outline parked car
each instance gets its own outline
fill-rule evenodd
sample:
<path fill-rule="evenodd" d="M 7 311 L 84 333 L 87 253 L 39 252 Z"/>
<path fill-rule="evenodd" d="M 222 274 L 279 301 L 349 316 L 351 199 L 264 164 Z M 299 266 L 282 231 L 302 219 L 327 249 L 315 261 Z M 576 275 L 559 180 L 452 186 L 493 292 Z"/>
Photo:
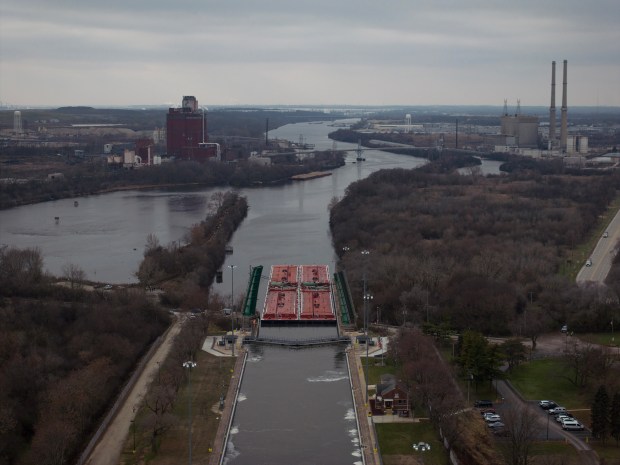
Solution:
<path fill-rule="evenodd" d="M 592 261 L 591 259 L 587 259 L 585 265 L 587 267 L 593 266 L 592 265 Z"/>
<path fill-rule="evenodd" d="M 608 238 L 609 235 L 608 231 L 605 231 L 603 235 L 603 238 Z"/>
<path fill-rule="evenodd" d="M 496 421 L 498 422 L 494 422 L 488 423 L 488 427 L 492 429 L 503 428 L 505 427 L 505 424 L 500 421 Z"/>
<path fill-rule="evenodd" d="M 554 402 L 550 400 L 542 400 L 539 402 L 539 406 L 543 409 L 546 410 L 557 407 L 557 404 Z"/>
<path fill-rule="evenodd" d="M 485 417 L 485 421 L 488 423 L 493 423 L 501 421 L 501 419 L 500 415 L 495 414 L 491 414 L 486 416 Z"/>
<path fill-rule="evenodd" d="M 568 331 L 568 327 L 567 325 L 563 325 L 561 329 L 562 334 L 563 333 L 567 333 Z"/>
<path fill-rule="evenodd" d="M 485 408 L 480 410 L 481 415 L 484 416 L 484 415 L 489 413 L 491 414 L 495 414 L 496 412 L 497 411 L 493 408 Z"/>
<path fill-rule="evenodd" d="M 556 415 L 567 412 L 566 408 L 561 406 L 557 406 L 554 408 L 552 408 L 548 410 L 548 414 L 552 415 Z"/>
<path fill-rule="evenodd" d="M 478 400 L 474 402 L 474 407 L 479 408 L 491 408 L 494 406 L 493 405 L 492 401 L 488 400 Z"/>
<path fill-rule="evenodd" d="M 508 429 L 504 428 L 492 428 L 491 431 L 494 435 L 502 437 L 506 437 L 509 436 L 510 433 Z"/>
<path fill-rule="evenodd" d="M 562 424 L 562 428 L 565 430 L 583 431 L 584 429 L 583 425 L 578 422 L 577 420 L 571 419 L 569 420 L 565 420 Z"/>
<path fill-rule="evenodd" d="M 560 414 L 555 417 L 556 422 L 561 423 L 563 423 L 564 420 L 568 420 L 573 418 L 572 417 L 566 414 Z"/>

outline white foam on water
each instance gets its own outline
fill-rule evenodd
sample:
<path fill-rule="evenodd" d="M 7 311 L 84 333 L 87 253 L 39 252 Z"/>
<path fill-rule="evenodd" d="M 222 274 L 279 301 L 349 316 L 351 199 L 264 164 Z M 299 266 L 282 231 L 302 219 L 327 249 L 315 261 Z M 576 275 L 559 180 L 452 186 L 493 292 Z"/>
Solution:
<path fill-rule="evenodd" d="M 247 396 L 244 394 L 240 392 L 238 395 L 237 400 L 239 402 L 241 402 L 247 400 Z"/>
<path fill-rule="evenodd" d="M 238 434 L 239 431 L 239 427 L 237 426 L 232 426 L 229 433 L 232 435 L 234 434 Z"/>
<path fill-rule="evenodd" d="M 352 408 L 350 409 L 348 409 L 345 415 L 344 419 L 348 421 L 353 421 L 356 419 L 355 412 Z"/>
<path fill-rule="evenodd" d="M 348 430 L 348 434 L 350 437 L 354 437 L 357 438 L 358 436 L 358 430 L 354 428 L 355 429 L 352 429 Z"/>
<path fill-rule="evenodd" d="M 307 379 L 308 382 L 335 382 L 348 379 L 348 375 L 344 372 L 328 371 L 324 374 L 316 377 L 308 378 Z"/>
<path fill-rule="evenodd" d="M 235 449 L 235 447 L 233 443 L 229 438 L 227 445 L 225 457 L 223 461 L 223 465 L 228 465 L 229 461 L 233 460 L 239 456 L 240 452 L 239 451 Z"/>
<path fill-rule="evenodd" d="M 247 362 L 251 363 L 255 363 L 260 361 L 264 358 L 263 357 L 262 355 L 254 355 L 249 357 L 248 356 Z"/>

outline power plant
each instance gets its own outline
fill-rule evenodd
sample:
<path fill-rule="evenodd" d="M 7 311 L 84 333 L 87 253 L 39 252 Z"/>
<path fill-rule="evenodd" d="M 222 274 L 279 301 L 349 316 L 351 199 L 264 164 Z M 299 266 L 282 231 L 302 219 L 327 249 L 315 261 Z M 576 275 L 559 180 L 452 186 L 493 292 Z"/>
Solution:
<path fill-rule="evenodd" d="M 567 60 L 563 60 L 562 96 L 559 139 L 557 136 L 556 103 L 555 95 L 556 91 L 556 62 L 552 61 L 551 78 L 551 98 L 549 112 L 549 123 L 548 140 L 545 151 L 539 148 L 539 122 L 537 117 L 521 115 L 520 100 L 517 101 L 517 109 L 515 115 L 509 115 L 507 107 L 507 100 L 504 101 L 504 110 L 501 119 L 501 142 L 494 150 L 502 152 L 511 152 L 533 157 L 579 155 L 588 154 L 588 137 L 577 135 L 568 135 L 567 75 Z"/>

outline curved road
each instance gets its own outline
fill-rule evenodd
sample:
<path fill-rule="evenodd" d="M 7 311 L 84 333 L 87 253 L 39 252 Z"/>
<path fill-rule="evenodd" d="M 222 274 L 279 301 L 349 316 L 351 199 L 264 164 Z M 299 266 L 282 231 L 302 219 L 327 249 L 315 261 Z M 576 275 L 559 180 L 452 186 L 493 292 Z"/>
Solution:
<path fill-rule="evenodd" d="M 544 410 L 539 407 L 536 401 L 526 401 L 520 395 L 508 382 L 499 379 L 496 386 L 498 392 L 504 400 L 504 404 L 520 405 L 535 413 L 542 431 L 545 431 L 545 437 L 556 440 L 560 438 L 566 439 L 577 451 L 579 455 L 581 465 L 599 465 L 599 461 L 596 454 L 587 443 L 574 433 L 564 431 L 558 423 Z M 498 411 L 501 411 L 501 406 L 498 406 Z"/>
<path fill-rule="evenodd" d="M 578 284 L 590 281 L 594 281 L 603 284 L 610 270 L 613 259 L 615 255 L 618 242 L 620 239 L 620 209 L 611 221 L 607 227 L 608 237 L 601 237 L 589 258 L 593 261 L 591 266 L 583 266 L 577 276 L 576 280 Z"/>

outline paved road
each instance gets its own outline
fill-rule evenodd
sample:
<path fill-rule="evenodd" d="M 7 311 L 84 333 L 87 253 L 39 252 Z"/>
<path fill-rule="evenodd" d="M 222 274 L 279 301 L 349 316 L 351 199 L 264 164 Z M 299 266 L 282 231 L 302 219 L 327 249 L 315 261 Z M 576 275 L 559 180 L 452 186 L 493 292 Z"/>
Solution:
<path fill-rule="evenodd" d="M 551 415 L 539 407 L 536 401 L 525 401 L 508 382 L 501 380 L 497 380 L 497 390 L 499 394 L 504 400 L 497 408 L 498 412 L 503 408 L 509 405 L 520 405 L 535 413 L 538 419 L 541 430 L 544 437 L 553 440 L 564 439 L 570 443 L 577 451 L 579 455 L 581 465 L 598 465 L 599 462 L 596 454 L 585 441 L 586 434 L 577 434 L 572 432 L 564 431 Z"/>
<path fill-rule="evenodd" d="M 583 283 L 589 281 L 594 281 L 602 284 L 606 278 L 611 266 L 613 258 L 616 252 L 616 247 L 620 238 L 620 209 L 607 227 L 608 237 L 601 237 L 590 257 L 592 265 L 586 268 L 584 259 L 584 265 L 578 274 L 576 279 L 578 283 Z"/>

